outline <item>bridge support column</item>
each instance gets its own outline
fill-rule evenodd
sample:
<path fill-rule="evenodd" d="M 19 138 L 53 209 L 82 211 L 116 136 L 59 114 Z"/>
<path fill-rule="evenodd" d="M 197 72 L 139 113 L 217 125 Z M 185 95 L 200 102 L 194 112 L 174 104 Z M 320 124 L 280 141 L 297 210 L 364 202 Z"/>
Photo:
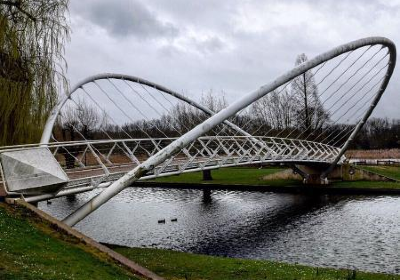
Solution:
<path fill-rule="evenodd" d="M 211 170 L 204 170 L 202 171 L 203 177 L 203 181 L 209 181 L 213 180 L 211 172 Z"/>
<path fill-rule="evenodd" d="M 313 164 L 311 165 L 293 165 L 291 168 L 295 171 L 302 176 L 304 185 L 305 184 L 318 185 L 328 184 L 330 180 L 335 179 L 343 179 L 343 171 L 342 166 L 336 166 L 329 174 L 327 178 L 321 178 L 321 176 L 326 169 L 327 169 L 327 165 L 319 164 Z"/>

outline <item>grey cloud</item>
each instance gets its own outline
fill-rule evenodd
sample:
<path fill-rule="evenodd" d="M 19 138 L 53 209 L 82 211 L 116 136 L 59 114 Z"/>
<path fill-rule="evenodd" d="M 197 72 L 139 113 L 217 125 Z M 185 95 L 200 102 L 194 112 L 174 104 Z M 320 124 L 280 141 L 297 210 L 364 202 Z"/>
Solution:
<path fill-rule="evenodd" d="M 165 37 L 169 38 L 177 36 L 179 32 L 178 28 L 171 23 L 161 21 L 154 12 L 139 2 L 135 1 L 120 0 L 116 1 L 100 0 L 102 1 L 82 1 L 80 4 L 74 3 L 73 10 L 89 21 L 107 30 L 111 36 L 123 37 L 128 36 L 134 36 L 138 38 L 148 38 Z"/>
<path fill-rule="evenodd" d="M 67 57 L 69 64 L 69 75 L 72 81 L 80 80 L 86 76 L 102 72 L 119 72 L 135 75 L 157 82 L 177 91 L 189 91 L 192 97 L 212 88 L 217 92 L 223 89 L 227 94 L 227 99 L 231 101 L 269 82 L 292 68 L 297 54 L 304 52 L 310 58 L 343 43 L 364 37 L 376 35 L 385 36 L 399 43 L 400 13 L 399 6 L 387 6 L 385 1 L 373 1 L 357 0 L 350 2 L 342 0 L 315 1 L 311 0 L 297 1 L 293 0 L 277 1 L 273 0 L 263 1 L 220 1 L 206 0 L 202 1 L 176 0 L 165 1 L 159 0 L 120 0 L 116 1 L 94 0 L 71 1 L 71 18 L 80 17 L 80 22 L 90 21 L 91 29 L 78 24 L 73 26 L 72 43 L 67 48 Z M 379 116 L 399 117 L 400 100 L 398 95 L 400 69 L 398 66 L 375 114 Z M 306 9 L 307 15 L 298 14 L 298 22 L 287 20 L 290 14 L 286 8 L 297 7 L 299 2 Z M 247 17 L 247 28 L 237 28 L 237 19 L 241 16 Z M 253 23 L 264 22 L 266 28 L 252 29 Z M 138 38 L 168 38 L 172 40 L 138 40 Z M 267 13 L 253 13 L 262 9 L 267 2 Z M 247 14 L 241 13 L 247 6 L 252 8 Z M 107 30 L 108 34 L 103 35 L 99 30 Z M 273 9 L 283 5 L 285 9 Z M 83 59 L 88 62 L 83 65 Z"/>
<path fill-rule="evenodd" d="M 217 52 L 223 49 L 225 45 L 223 41 L 219 38 L 214 36 L 203 40 L 198 40 L 194 38 L 193 37 L 194 44 L 199 52 L 206 53 L 212 53 Z"/>

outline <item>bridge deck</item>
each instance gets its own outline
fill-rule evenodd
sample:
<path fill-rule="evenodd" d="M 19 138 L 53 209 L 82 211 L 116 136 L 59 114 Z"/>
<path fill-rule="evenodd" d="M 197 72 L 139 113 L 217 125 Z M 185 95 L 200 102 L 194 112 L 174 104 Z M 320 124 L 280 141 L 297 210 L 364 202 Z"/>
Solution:
<path fill-rule="evenodd" d="M 105 140 L 78 142 L 52 143 L 45 147 L 37 145 L 30 145 L 13 149 L 0 150 L 0 156 L 6 152 L 30 151 L 47 149 L 50 156 L 56 159 L 55 163 L 64 171 L 67 181 L 63 188 L 49 189 L 29 189 L 30 180 L 29 175 L 36 181 L 38 174 L 24 175 L 26 189 L 19 190 L 14 194 L 22 194 L 26 197 L 33 196 L 45 199 L 57 196 L 88 191 L 98 187 L 105 187 L 142 163 L 164 147 L 175 140 L 174 138 L 161 138 L 159 139 L 137 139 Z M 338 148 L 315 142 L 280 138 L 264 137 L 252 137 L 237 136 L 233 137 L 201 137 L 185 148 L 143 176 L 140 180 L 143 180 L 189 172 L 226 167 L 257 164 L 283 162 L 288 163 L 329 163 L 338 155 Z M 8 167 L 3 165 L 3 169 Z"/>

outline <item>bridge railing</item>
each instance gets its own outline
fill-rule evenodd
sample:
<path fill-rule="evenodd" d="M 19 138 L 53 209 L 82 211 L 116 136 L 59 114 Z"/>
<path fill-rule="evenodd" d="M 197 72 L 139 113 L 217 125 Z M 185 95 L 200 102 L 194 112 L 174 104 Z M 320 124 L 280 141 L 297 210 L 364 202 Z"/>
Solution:
<path fill-rule="evenodd" d="M 319 162 L 330 163 L 338 153 L 338 148 L 316 142 L 291 139 L 269 137 L 239 136 L 232 137 L 222 136 L 208 136 L 199 138 L 188 146 L 141 178 L 146 179 L 162 176 L 163 173 L 178 174 L 188 170 L 200 170 L 212 167 L 216 168 L 228 166 L 270 162 Z M 74 143 L 60 143 L 49 145 L 49 148 L 65 170 L 72 182 L 84 178 L 101 177 L 105 180 L 109 180 L 113 174 L 122 174 L 130 170 L 173 142 L 177 138 L 157 138 L 153 139 L 131 139 L 90 141 Z M 260 141 L 265 145 L 259 145 Z M 253 140 L 257 139 L 258 143 Z"/>
<path fill-rule="evenodd" d="M 144 180 L 190 172 L 224 167 L 277 162 L 290 163 L 312 162 L 329 163 L 338 155 L 340 149 L 324 144 L 310 141 L 272 137 L 236 136 L 206 136 L 199 138 L 160 165 L 143 176 L 140 180 Z M 73 188 L 77 192 L 108 185 L 145 161 L 159 151 L 173 142 L 177 138 L 156 138 L 152 139 L 133 139 L 99 140 L 68 142 L 54 142 L 47 145 L 34 145 L 20 146 L 13 149 L 0 150 L 0 154 L 4 151 L 11 152 L 45 148 L 50 151 L 68 177 L 68 181 L 62 190 L 72 192 Z M 58 194 L 58 191 L 44 196 L 47 198 Z M 37 175 L 32 173 L 32 178 Z M 26 181 L 30 179 L 25 176 Z"/>

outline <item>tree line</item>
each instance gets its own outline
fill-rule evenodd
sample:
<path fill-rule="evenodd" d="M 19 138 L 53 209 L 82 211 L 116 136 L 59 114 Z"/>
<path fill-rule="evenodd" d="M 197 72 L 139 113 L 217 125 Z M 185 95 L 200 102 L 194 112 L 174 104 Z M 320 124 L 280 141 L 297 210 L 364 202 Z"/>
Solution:
<path fill-rule="evenodd" d="M 149 120 L 139 120 L 119 125 L 111 123 L 104 111 L 99 110 L 79 99 L 74 108 L 66 107 L 62 116 L 57 123 L 54 132 L 54 137 L 60 141 L 70 141 L 88 139 L 154 138 L 177 137 L 183 134 L 202 122 L 210 116 L 186 103 L 177 103 L 168 114 L 164 114 L 160 117 Z M 305 139 L 310 140 L 310 135 L 319 135 L 320 142 L 330 134 L 334 139 L 337 135 L 345 136 L 336 146 L 342 145 L 348 137 L 343 131 L 350 131 L 355 125 L 343 124 L 334 124 L 328 119 L 328 114 L 324 112 L 320 113 L 327 118 L 323 121 L 319 118 L 309 117 L 308 124 L 299 115 L 304 112 L 288 101 L 292 97 L 286 90 L 283 94 L 276 91 L 259 100 L 240 114 L 229 120 L 253 135 L 263 136 L 261 135 Z M 372 118 L 366 122 L 351 146 L 354 149 L 379 149 L 398 148 L 400 144 L 400 119 Z M 216 112 L 226 107 L 227 103 L 224 97 L 218 98 L 210 92 L 202 98 L 201 103 Z M 207 135 L 214 135 L 218 133 L 234 136 L 235 132 L 221 125 Z"/>
<path fill-rule="evenodd" d="M 391 149 L 400 147 L 400 119 L 378 118 L 370 118 L 365 124 L 353 143 L 351 148 L 356 149 Z"/>

